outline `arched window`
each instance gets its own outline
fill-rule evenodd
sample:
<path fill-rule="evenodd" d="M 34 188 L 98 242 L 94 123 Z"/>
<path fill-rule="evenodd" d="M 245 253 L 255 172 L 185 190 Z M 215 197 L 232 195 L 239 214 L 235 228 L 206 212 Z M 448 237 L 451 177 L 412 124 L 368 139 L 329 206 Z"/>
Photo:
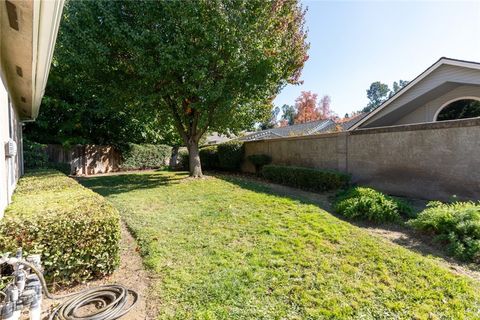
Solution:
<path fill-rule="evenodd" d="M 462 98 L 448 103 L 440 109 L 436 117 L 436 121 L 442 121 L 460 119 L 480 117 L 480 99 L 476 98 Z"/>

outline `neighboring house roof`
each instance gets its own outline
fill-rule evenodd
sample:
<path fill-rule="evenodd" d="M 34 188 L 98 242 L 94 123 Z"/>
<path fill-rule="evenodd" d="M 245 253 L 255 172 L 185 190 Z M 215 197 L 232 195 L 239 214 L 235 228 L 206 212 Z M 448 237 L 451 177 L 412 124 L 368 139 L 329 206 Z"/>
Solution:
<path fill-rule="evenodd" d="M 372 127 L 395 124 L 395 120 L 405 116 L 419 107 L 441 95 L 453 90 L 463 85 L 472 85 L 476 86 L 480 85 L 480 63 L 442 57 L 407 85 L 355 124 L 351 126 L 350 130 L 365 127 Z M 430 119 L 424 122 L 434 121 Z"/>
<path fill-rule="evenodd" d="M 348 131 L 350 128 L 361 120 L 368 115 L 368 112 L 364 112 L 366 113 L 361 113 L 350 118 L 341 120 L 336 122 L 338 126 L 339 125 L 341 127 L 342 131 Z"/>
<path fill-rule="evenodd" d="M 235 138 L 235 136 L 229 137 L 225 135 L 218 134 L 217 132 L 213 132 L 206 137 L 206 144 L 209 145 L 213 145 L 222 143 L 227 142 Z"/>
<path fill-rule="evenodd" d="M 0 45 L 0 74 L 14 106 L 19 113 L 22 120 L 33 120 L 38 116 L 39 108 L 44 92 L 47 81 L 63 7 L 64 0 L 47 0 L 29 1 L 9 0 L 0 2 L 0 28 L 1 32 Z"/>
<path fill-rule="evenodd" d="M 288 126 L 269 129 L 253 133 L 249 135 L 239 138 L 239 140 L 245 141 L 260 140 L 276 138 L 294 136 L 299 136 L 316 134 L 330 131 L 334 129 L 336 124 L 332 119 L 327 119 L 323 120 L 309 122 L 305 123 Z"/>

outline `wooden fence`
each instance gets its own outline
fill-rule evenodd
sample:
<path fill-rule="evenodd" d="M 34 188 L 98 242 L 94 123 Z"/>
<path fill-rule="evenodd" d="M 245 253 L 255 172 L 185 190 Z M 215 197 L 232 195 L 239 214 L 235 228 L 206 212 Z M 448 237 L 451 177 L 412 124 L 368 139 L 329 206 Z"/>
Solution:
<path fill-rule="evenodd" d="M 114 172 L 120 170 L 121 160 L 121 154 L 111 146 L 91 145 L 78 145 L 70 149 L 67 149 L 60 145 L 47 145 L 46 152 L 50 162 L 59 163 L 69 163 L 71 167 L 71 174 L 76 175 L 90 175 L 102 173 Z"/>

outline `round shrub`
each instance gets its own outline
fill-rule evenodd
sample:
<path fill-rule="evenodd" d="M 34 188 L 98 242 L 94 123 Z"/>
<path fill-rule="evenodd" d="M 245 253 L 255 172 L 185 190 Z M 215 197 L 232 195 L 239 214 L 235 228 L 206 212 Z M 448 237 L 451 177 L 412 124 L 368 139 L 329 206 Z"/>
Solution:
<path fill-rule="evenodd" d="M 219 160 L 218 155 L 217 146 L 208 146 L 200 149 L 199 152 L 200 159 L 201 161 L 202 169 L 209 170 L 215 170 L 219 168 Z"/>
<path fill-rule="evenodd" d="M 363 187 L 354 187 L 339 195 L 334 206 L 336 212 L 349 218 L 360 219 L 376 222 L 398 221 L 402 215 L 410 215 L 413 209 L 405 203 L 399 200 L 393 198 L 371 188 Z"/>
<path fill-rule="evenodd" d="M 230 171 L 240 171 L 241 165 L 244 155 L 244 149 L 243 142 L 239 141 L 229 141 L 229 142 L 221 144 L 217 146 L 219 163 L 219 168 L 223 170 Z"/>
<path fill-rule="evenodd" d="M 471 261 L 476 263 L 480 263 L 480 202 L 456 202 L 451 204 L 447 204 L 439 202 L 430 202 L 425 210 L 420 213 L 416 218 L 409 221 L 408 224 L 416 229 L 434 233 L 437 240 L 447 243 L 449 253 L 459 259 L 465 261 Z"/>

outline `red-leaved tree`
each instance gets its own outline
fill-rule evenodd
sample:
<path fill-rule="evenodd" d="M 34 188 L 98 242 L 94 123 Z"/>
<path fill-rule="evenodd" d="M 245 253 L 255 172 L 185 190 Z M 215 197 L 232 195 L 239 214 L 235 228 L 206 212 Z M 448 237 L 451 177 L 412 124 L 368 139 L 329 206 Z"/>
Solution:
<path fill-rule="evenodd" d="M 317 106 L 317 94 L 313 93 L 310 91 L 302 91 L 300 96 L 295 100 L 295 104 L 297 111 L 294 121 L 295 124 L 304 123 L 312 121 L 320 120 L 321 116 L 320 112 Z"/>

